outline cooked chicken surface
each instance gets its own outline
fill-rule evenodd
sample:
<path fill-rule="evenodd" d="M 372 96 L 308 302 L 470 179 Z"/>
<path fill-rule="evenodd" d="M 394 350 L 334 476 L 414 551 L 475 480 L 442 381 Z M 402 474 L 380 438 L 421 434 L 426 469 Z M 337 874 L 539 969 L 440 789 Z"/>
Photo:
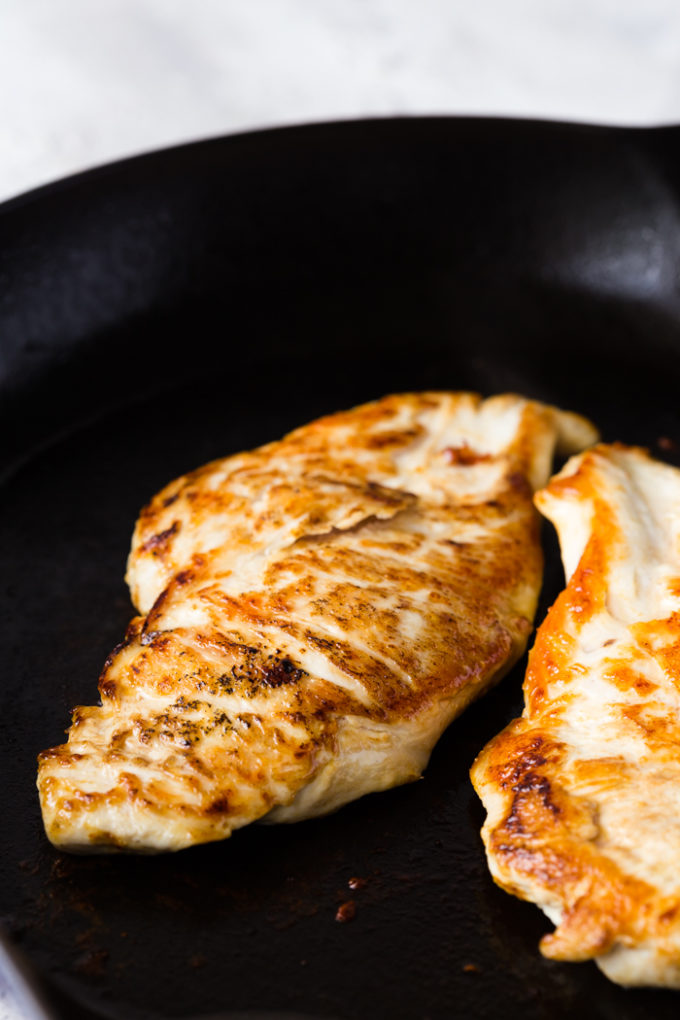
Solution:
<path fill-rule="evenodd" d="M 595 440 L 594 428 L 580 417 L 509 395 L 484 400 L 466 393 L 427 393 L 392 397 L 318 420 L 265 447 L 209 464 L 175 481 L 154 498 L 137 522 L 127 576 L 139 615 L 108 660 L 100 679 L 101 707 L 76 708 L 67 743 L 41 754 L 38 782 L 46 831 L 56 846 L 73 851 L 164 851 L 226 837 L 235 829 L 257 819 L 292 821 L 331 811 L 356 797 L 419 777 L 442 730 L 467 704 L 510 668 L 524 648 L 534 615 L 542 565 L 532 491 L 547 480 L 555 445 L 572 452 Z"/>
<path fill-rule="evenodd" d="M 482 832 L 494 880 L 508 891 L 538 904 L 558 927 L 541 941 L 542 954 L 556 960 L 580 961 L 594 959 L 607 976 L 620 984 L 680 987 L 680 471 L 655 461 L 639 449 L 603 445 L 572 459 L 535 500 L 558 530 L 568 583 L 538 631 L 525 680 L 525 712 L 486 747 L 472 767 L 472 780 L 489 814 Z"/>

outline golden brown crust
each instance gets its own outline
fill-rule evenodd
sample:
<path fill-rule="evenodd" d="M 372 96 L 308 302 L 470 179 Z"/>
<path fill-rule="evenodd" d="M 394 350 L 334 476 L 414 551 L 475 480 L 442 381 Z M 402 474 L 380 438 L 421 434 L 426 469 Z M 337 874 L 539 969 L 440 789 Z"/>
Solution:
<path fill-rule="evenodd" d="M 677 820 L 680 797 L 680 608 L 675 578 L 680 575 L 680 472 L 652 461 L 643 451 L 617 445 L 600 446 L 572 460 L 535 500 L 557 526 L 570 578 L 538 632 L 525 679 L 525 713 L 488 744 L 473 766 L 472 780 L 489 813 L 483 832 L 492 875 L 507 891 L 538 903 L 559 926 L 541 941 L 541 952 L 554 959 L 578 961 L 594 958 L 610 978 L 624 984 L 659 984 L 680 988 L 680 884 L 673 864 L 680 850 L 680 827 Z"/>
<path fill-rule="evenodd" d="M 100 680 L 101 708 L 76 709 L 67 744 L 41 755 L 39 783 L 49 838 L 66 849 L 171 849 L 220 837 L 256 818 L 295 819 L 332 810 L 356 796 L 418 777 L 441 730 L 469 701 L 502 675 L 524 648 L 540 584 L 541 556 L 531 493 L 536 477 L 546 478 L 552 452 L 565 421 L 592 435 L 583 421 L 510 395 L 485 401 L 472 394 L 427 393 L 392 397 L 311 423 L 276 443 L 208 465 L 168 485 L 139 516 L 127 577 L 140 615 L 109 659 Z"/>

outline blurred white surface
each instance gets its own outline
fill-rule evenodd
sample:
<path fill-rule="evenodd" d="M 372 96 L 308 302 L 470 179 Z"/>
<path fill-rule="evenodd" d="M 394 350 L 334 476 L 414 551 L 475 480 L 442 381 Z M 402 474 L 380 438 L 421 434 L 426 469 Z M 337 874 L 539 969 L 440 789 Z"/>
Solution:
<path fill-rule="evenodd" d="M 522 116 L 634 125 L 680 122 L 680 3 L 676 0 L 353 0 L 0 0 L 0 201 L 56 178 L 114 159 L 179 142 L 256 127 L 372 115 L 437 113 Z M 22 1016 L 0 979 L 0 1020 L 17 1020 Z"/>
<path fill-rule="evenodd" d="M 651 124 L 680 120 L 680 3 L 671 0 L 384 0 L 0 0 L 0 153 L 0 199 L 93 165 L 173 143 L 260 126 L 371 115 L 407 113 L 499 114 L 625 124 Z"/>

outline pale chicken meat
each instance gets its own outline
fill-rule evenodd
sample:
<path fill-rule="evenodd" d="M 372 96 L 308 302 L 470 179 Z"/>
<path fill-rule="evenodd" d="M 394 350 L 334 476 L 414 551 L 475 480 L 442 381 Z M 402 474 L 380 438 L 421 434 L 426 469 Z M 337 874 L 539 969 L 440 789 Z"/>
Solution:
<path fill-rule="evenodd" d="M 75 709 L 67 743 L 41 754 L 38 781 L 46 833 L 59 848 L 78 852 L 124 850 L 156 852 L 227 837 L 234 829 L 256 820 L 293 821 L 332 811 L 356 797 L 419 778 L 440 733 L 465 706 L 510 668 L 526 646 L 541 580 L 542 560 L 532 492 L 548 479 L 555 447 L 571 453 L 596 439 L 592 425 L 578 416 L 508 394 L 486 400 L 467 393 L 428 393 L 393 396 L 313 422 L 275 443 L 210 464 L 169 484 L 142 512 L 135 531 L 127 576 L 139 615 L 107 662 L 99 682 L 100 706 Z"/>
<path fill-rule="evenodd" d="M 539 508 L 557 527 L 568 582 L 539 629 L 528 663 L 524 714 L 490 742 L 473 766 L 471 778 L 488 812 L 483 832 L 491 872 L 502 888 L 538 904 L 558 927 L 541 941 L 543 955 L 559 961 L 595 960 L 607 977 L 624 985 L 655 985 L 680 988 L 680 586 L 680 471 L 652 459 L 641 449 L 602 445 L 572 459 L 536 498 Z"/>

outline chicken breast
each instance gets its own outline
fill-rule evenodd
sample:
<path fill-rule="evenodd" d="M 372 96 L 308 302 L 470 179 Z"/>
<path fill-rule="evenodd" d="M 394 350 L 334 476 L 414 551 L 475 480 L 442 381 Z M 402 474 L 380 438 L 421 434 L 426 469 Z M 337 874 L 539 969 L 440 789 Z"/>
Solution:
<path fill-rule="evenodd" d="M 55 845 L 71 851 L 164 851 L 225 837 L 253 820 L 292 821 L 332 811 L 356 797 L 418 778 L 440 733 L 465 706 L 506 671 L 523 651 L 535 610 L 542 565 L 532 490 L 547 481 L 554 449 L 577 450 L 596 438 L 592 426 L 577 416 L 509 395 L 485 400 L 462 392 L 394 396 L 311 423 L 276 443 L 208 465 L 170 484 L 142 512 L 133 540 L 127 577 L 139 614 L 106 664 L 99 683 L 101 706 L 75 709 L 67 743 L 41 754 L 38 781 L 46 832 Z"/>
<path fill-rule="evenodd" d="M 524 714 L 487 745 L 472 767 L 472 781 L 488 812 L 483 835 L 492 876 L 506 890 L 538 904 L 558 927 L 541 941 L 541 952 L 551 959 L 574 961 L 594 959 L 607 976 L 622 985 L 657 985 L 680 988 L 680 579 L 680 471 L 655 461 L 640 449 L 603 445 L 572 459 L 535 500 L 558 530 L 568 583 L 537 633 L 526 677 Z"/>

